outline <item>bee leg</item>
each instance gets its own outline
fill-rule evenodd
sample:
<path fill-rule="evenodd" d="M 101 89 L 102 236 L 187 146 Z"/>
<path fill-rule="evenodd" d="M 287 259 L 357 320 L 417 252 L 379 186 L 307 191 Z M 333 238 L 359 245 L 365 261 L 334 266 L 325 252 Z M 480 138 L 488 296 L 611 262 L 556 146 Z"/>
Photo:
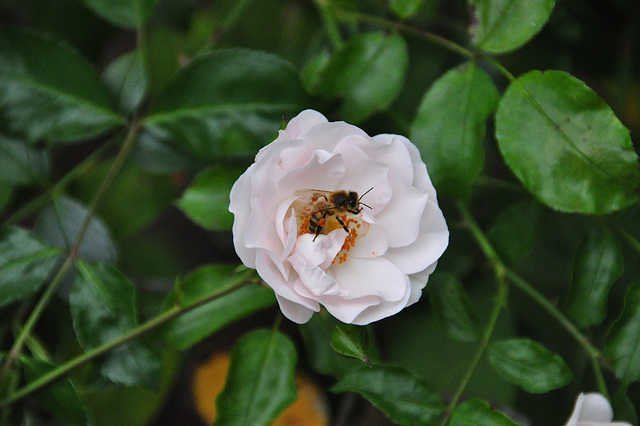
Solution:
<path fill-rule="evenodd" d="M 316 239 L 319 234 L 321 234 L 325 227 L 326 221 L 326 217 L 328 213 L 328 211 L 323 213 L 322 217 L 319 219 L 317 223 L 315 235 L 313 240 L 311 241 L 315 242 Z"/>
<path fill-rule="evenodd" d="M 339 216 L 336 216 L 336 219 L 338 222 L 343 228 L 347 233 L 350 233 L 350 230 L 342 220 Z"/>

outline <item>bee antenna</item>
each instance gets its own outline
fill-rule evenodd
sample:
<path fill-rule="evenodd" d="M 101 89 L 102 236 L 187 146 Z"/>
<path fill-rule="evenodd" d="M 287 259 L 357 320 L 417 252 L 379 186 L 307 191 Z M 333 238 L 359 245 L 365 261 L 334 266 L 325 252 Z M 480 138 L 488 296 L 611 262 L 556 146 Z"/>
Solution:
<path fill-rule="evenodd" d="M 373 187 L 370 188 L 370 189 L 365 192 L 359 197 L 358 201 L 359 201 L 368 193 L 375 188 Z M 360 203 L 362 204 L 366 206 L 366 204 Z M 369 208 L 371 208 L 370 206 Z"/>
<path fill-rule="evenodd" d="M 373 208 L 368 205 L 364 203 L 360 202 L 359 204 L 364 206 L 370 209 L 371 209 Z"/>

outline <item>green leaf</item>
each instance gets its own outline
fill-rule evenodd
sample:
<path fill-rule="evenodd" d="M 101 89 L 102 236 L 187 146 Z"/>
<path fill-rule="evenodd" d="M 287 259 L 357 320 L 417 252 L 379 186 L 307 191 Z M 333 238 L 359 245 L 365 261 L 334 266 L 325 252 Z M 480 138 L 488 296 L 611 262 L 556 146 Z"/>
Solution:
<path fill-rule="evenodd" d="M 35 393 L 34 397 L 43 408 L 52 414 L 56 418 L 63 419 L 74 424 L 87 424 L 87 417 L 84 409 L 84 405 L 74 387 L 70 379 L 66 378 L 55 382 Z M 31 382 L 57 368 L 56 366 L 47 362 L 26 357 L 21 357 L 20 359 L 24 369 L 25 377 L 27 382 Z"/>
<path fill-rule="evenodd" d="M 501 211 L 494 221 L 488 232 L 488 236 L 495 246 L 498 252 L 509 264 L 514 265 L 530 252 L 540 232 L 540 228 L 544 212 L 540 204 L 533 200 L 526 200 L 528 201 L 519 202 L 512 205 Z M 513 237 L 517 235 L 517 239 Z"/>
<path fill-rule="evenodd" d="M 579 328 L 587 328 L 601 323 L 606 316 L 608 295 L 612 284 L 622 275 L 624 268 L 624 262 L 619 241 L 615 233 L 608 228 L 600 227 L 592 230 L 579 247 L 574 260 L 572 285 L 569 291 L 566 313 Z"/>
<path fill-rule="evenodd" d="M 507 164 L 528 190 L 548 206 L 557 210 L 590 214 L 606 214 L 626 208 L 637 201 L 640 184 L 640 172 L 637 155 L 633 147 L 628 131 L 615 116 L 610 107 L 582 82 L 568 74 L 557 71 L 530 71 L 509 86 L 499 105 L 496 117 L 496 135 L 500 150 Z"/>
<path fill-rule="evenodd" d="M 454 275 L 446 273 L 437 273 L 431 278 L 427 288 L 433 308 L 435 312 L 444 325 L 451 337 L 456 340 L 465 342 L 478 340 L 477 320 L 474 317 L 470 301 L 459 279 Z"/>
<path fill-rule="evenodd" d="M 368 344 L 368 334 L 366 328 L 358 326 L 345 324 L 339 324 L 331 335 L 330 342 L 333 349 L 338 353 L 344 356 L 354 358 L 360 360 L 368 366 L 371 367 L 371 363 L 366 353 L 366 349 Z"/>
<path fill-rule="evenodd" d="M 376 112 L 386 109 L 399 93 L 402 87 L 408 63 L 408 53 L 405 41 L 399 34 L 368 33 L 353 36 L 344 45 L 328 62 L 323 70 L 318 86 L 313 89 L 315 93 L 342 98 L 343 102 L 340 109 L 340 113 L 346 121 L 353 123 L 359 122 Z"/>
<path fill-rule="evenodd" d="M 165 336 L 168 343 L 180 349 L 185 349 L 201 341 L 226 326 L 261 309 L 271 306 L 275 303 L 275 298 L 272 290 L 251 283 L 179 316 L 165 327 Z M 208 265 L 193 271 L 178 282 L 175 289 L 167 298 L 166 309 L 173 305 L 174 300 L 180 306 L 186 307 L 205 299 L 210 295 L 234 288 L 238 282 L 245 281 L 254 271 L 239 272 L 232 275 L 234 268 L 227 265 Z"/>
<path fill-rule="evenodd" d="M 625 298 L 624 309 L 620 317 L 614 323 L 609 330 L 605 342 L 605 349 L 608 359 L 614 367 L 616 376 L 620 379 L 629 382 L 635 382 L 640 380 L 640 339 L 637 338 L 640 336 L 640 282 L 637 282 L 628 289 Z"/>
<path fill-rule="evenodd" d="M 565 386 L 572 380 L 571 371 L 559 356 L 549 351 L 538 343 L 531 340 L 522 338 L 506 340 L 491 343 L 488 348 L 489 361 L 494 370 L 505 380 L 519 386 L 529 393 L 542 393 Z"/>
<path fill-rule="evenodd" d="M 70 198 L 64 196 L 54 200 L 41 211 L 36 220 L 35 231 L 48 243 L 54 246 L 70 250 L 74 243 L 88 211 L 85 206 Z M 109 263 L 114 262 L 117 256 L 115 245 L 107 228 L 99 218 L 93 216 L 78 251 L 77 256 L 81 259 L 92 261 Z"/>
<path fill-rule="evenodd" d="M 313 316 L 307 323 L 298 325 L 303 340 L 305 345 L 309 363 L 316 372 L 327 375 L 338 377 L 342 376 L 356 369 L 362 365 L 358 360 L 351 358 L 345 358 L 332 349 L 330 341 L 332 332 L 340 323 L 333 316 L 319 314 Z"/>
<path fill-rule="evenodd" d="M 406 19 L 412 17 L 417 13 L 424 2 L 424 0 L 391 0 L 389 4 L 390 9 L 397 15 L 402 19 Z"/>
<path fill-rule="evenodd" d="M 110 22 L 118 26 L 133 28 L 140 28 L 152 12 L 157 0 L 83 0 L 84 4 L 98 14 Z"/>
<path fill-rule="evenodd" d="M 296 70 L 291 64 L 271 54 L 242 49 L 226 49 L 212 52 L 198 57 L 181 70 L 158 97 L 149 117 L 142 122 L 145 128 L 161 141 L 175 145 L 199 158 L 215 160 L 233 155 L 238 156 L 254 155 L 257 150 L 271 140 L 280 123 L 284 112 L 291 116 L 302 110 L 307 101 Z"/>
<path fill-rule="evenodd" d="M 233 224 L 233 216 L 228 209 L 230 201 L 229 195 L 233 185 L 240 175 L 245 171 L 245 167 L 240 167 L 228 165 L 216 165 L 205 170 L 198 174 L 193 182 L 185 191 L 182 196 L 177 202 L 178 207 L 197 224 L 207 229 L 219 231 L 224 230 L 230 230 Z"/>
<path fill-rule="evenodd" d="M 463 196 L 469 193 L 472 185 L 482 170 L 484 162 L 484 154 L 482 144 L 485 134 L 485 123 L 488 116 L 496 108 L 499 98 L 499 94 L 489 75 L 472 63 L 466 63 L 448 72 L 438 79 L 424 96 L 411 129 L 411 139 L 419 148 L 428 167 L 430 176 L 438 190 L 452 195 Z"/>
<path fill-rule="evenodd" d="M 197 169 L 194 165 L 194 160 L 181 151 L 175 146 L 164 144 L 156 137 L 143 130 L 131 151 L 130 158 L 138 164 L 141 168 L 152 173 L 166 174 L 167 173 L 182 173 L 182 170 Z"/>
<path fill-rule="evenodd" d="M 124 123 L 124 119 L 113 111 L 110 96 L 106 87 L 101 81 L 95 69 L 82 57 L 67 45 L 44 36 L 19 30 L 0 31 L 0 78 L 3 82 L 0 86 L 0 125 L 10 132 L 24 137 L 30 142 L 42 140 L 53 142 L 67 142 L 90 137 L 104 132 Z"/>
<path fill-rule="evenodd" d="M 257 330 L 246 334 L 239 339 L 231 353 L 231 361 L 225 387 L 216 400 L 217 417 L 214 425 L 269 425 L 284 409 L 295 401 L 297 393 L 294 375 L 297 356 L 295 347 L 288 337 L 276 331 Z"/>
<path fill-rule="evenodd" d="M 546 23 L 555 5 L 555 0 L 522 1 L 518 0 L 470 0 L 473 16 L 472 20 L 474 23 L 470 28 L 471 35 L 474 45 L 483 50 L 494 53 L 504 53 L 515 49 L 523 45 L 539 32 Z"/>
<path fill-rule="evenodd" d="M 132 283 L 115 268 L 104 264 L 90 264 L 79 260 L 76 264 L 76 278 L 69 296 L 70 308 L 75 332 L 81 347 L 87 351 L 113 340 L 136 328 L 137 324 L 134 289 Z M 107 378 L 115 382 L 131 386 L 142 386 L 155 388 L 161 372 L 162 364 L 160 357 L 153 348 L 142 340 L 137 339 L 119 347 L 108 353 L 101 366 L 101 373 Z"/>
<path fill-rule="evenodd" d="M 346 375 L 330 390 L 334 392 L 357 392 L 366 398 L 385 414 L 392 422 L 403 425 L 416 424 L 428 424 L 438 418 L 443 410 L 443 404 L 438 394 L 434 392 L 423 382 L 401 367 L 385 366 L 377 365 L 371 368 L 364 368 Z"/>
<path fill-rule="evenodd" d="M 2 181 L 16 185 L 31 184 L 42 184 L 48 182 L 49 176 L 49 157 L 46 149 L 32 147 L 20 141 L 4 137 L 0 135 L 0 181 Z"/>
<path fill-rule="evenodd" d="M 139 106 L 144 99 L 147 92 L 148 84 L 144 66 L 143 54 L 141 50 L 137 50 L 118 57 L 103 71 L 103 78 L 117 102 L 119 111 L 126 115 L 132 114 Z"/>
<path fill-rule="evenodd" d="M 172 181 L 171 176 L 151 174 L 131 163 L 126 162 L 111 185 L 108 196 L 100 203 L 97 212 L 101 219 L 106 223 L 115 239 L 119 241 L 134 235 L 153 222 L 165 211 L 171 208 L 177 194 L 176 184 Z M 74 190 L 75 195 L 88 203 L 92 200 L 104 181 L 113 163 L 111 158 L 102 162 L 83 175 L 82 179 L 75 183 Z"/>
<path fill-rule="evenodd" d="M 0 307 L 34 294 L 44 283 L 54 270 L 57 260 L 62 253 L 59 249 L 51 247 L 45 244 L 32 233 L 19 227 L 2 227 L 0 231 Z"/>
<path fill-rule="evenodd" d="M 493 426 L 517 426 L 518 424 L 501 412 L 491 409 L 487 402 L 478 398 L 473 398 L 456 407 L 452 414 L 449 426 L 470 426 L 474 425 Z"/>

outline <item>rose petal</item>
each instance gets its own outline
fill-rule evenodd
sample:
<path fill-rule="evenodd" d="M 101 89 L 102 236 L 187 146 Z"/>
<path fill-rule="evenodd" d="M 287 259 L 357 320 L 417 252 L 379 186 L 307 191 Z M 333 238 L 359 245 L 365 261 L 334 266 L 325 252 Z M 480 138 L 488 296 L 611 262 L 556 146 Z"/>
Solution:
<path fill-rule="evenodd" d="M 394 264 L 382 257 L 368 259 L 354 258 L 349 258 L 347 262 L 338 265 L 334 264 L 329 270 L 333 275 L 342 289 L 346 290 L 345 299 L 351 299 L 369 296 L 376 296 L 386 301 L 397 301 L 403 298 L 405 294 L 409 284 L 407 276 L 400 271 Z"/>
<path fill-rule="evenodd" d="M 386 228 L 389 234 L 389 247 L 399 247 L 406 246 L 415 242 L 419 234 L 420 224 L 428 198 L 428 194 L 394 179 L 392 179 L 393 193 L 392 198 L 384 209 L 375 216 L 376 223 Z"/>
<path fill-rule="evenodd" d="M 445 221 L 441 211 L 435 204 L 430 201 L 428 201 L 424 213 L 421 219 L 419 236 L 414 243 L 403 247 L 390 248 L 384 256 L 401 269 L 405 273 L 410 274 L 418 272 L 435 262 L 444 252 L 448 245 L 449 237 L 449 232 Z"/>
<path fill-rule="evenodd" d="M 287 173 L 278 183 L 278 192 L 291 195 L 297 190 L 302 189 L 313 189 L 334 190 L 336 186 L 343 176 L 345 171 L 345 165 L 341 155 L 334 155 L 322 150 L 316 150 L 306 164 Z"/>
<path fill-rule="evenodd" d="M 386 229 L 376 224 L 370 224 L 365 234 L 358 237 L 355 244 L 348 253 L 348 256 L 363 258 L 370 258 L 382 256 L 387 252 L 389 241 L 389 236 Z"/>
<path fill-rule="evenodd" d="M 323 296 L 320 301 L 330 314 L 340 321 L 349 324 L 353 323 L 354 319 L 366 309 L 372 306 L 378 305 L 381 301 L 380 298 L 374 296 L 370 296 L 352 299 L 345 299 L 339 296 Z"/>
<path fill-rule="evenodd" d="M 397 178 L 407 184 L 413 184 L 414 176 L 414 165 L 410 154 L 402 138 L 396 135 L 382 134 L 373 137 L 373 139 L 378 145 L 375 150 L 370 149 L 366 152 L 374 159 L 387 163 L 390 167 L 389 174 Z"/>
<path fill-rule="evenodd" d="M 263 214 L 262 209 L 253 207 L 251 210 L 251 214 L 247 223 L 243 242 L 245 247 L 256 249 L 263 249 L 279 256 L 282 254 L 284 246 L 280 240 L 273 222 Z"/>
<path fill-rule="evenodd" d="M 397 136 L 405 145 L 412 159 L 414 174 L 413 186 L 428 193 L 431 200 L 437 204 L 437 198 L 435 189 L 428 174 L 426 165 L 422 160 L 418 148 L 406 138 L 402 136 Z"/>
<path fill-rule="evenodd" d="M 361 325 L 365 325 L 378 320 L 394 315 L 399 312 L 407 306 L 407 301 L 410 295 L 410 292 L 407 285 L 407 290 L 403 298 L 395 302 L 390 302 L 386 301 L 378 305 L 371 306 L 361 312 L 357 317 L 352 320 L 351 324 Z"/>
<path fill-rule="evenodd" d="M 329 122 L 324 115 L 317 111 L 308 109 L 301 112 L 287 123 L 286 129 L 281 131 L 281 134 L 288 139 L 296 139 L 306 130 L 319 124 L 325 123 Z"/>
<path fill-rule="evenodd" d="M 310 309 L 302 305 L 288 300 L 276 294 L 276 298 L 280 308 L 284 316 L 290 320 L 294 322 L 299 324 L 303 324 L 307 322 L 311 319 L 313 313 L 319 311 L 319 306 L 317 310 Z"/>
<path fill-rule="evenodd" d="M 360 148 L 350 145 L 346 145 L 340 151 L 345 163 L 349 165 L 346 169 L 343 177 L 338 185 L 338 189 L 358 192 L 358 194 L 365 197 L 362 201 L 373 209 L 364 208 L 369 213 L 374 215 L 388 204 L 392 194 L 392 188 L 388 178 L 389 172 L 389 166 L 383 163 L 371 160 Z M 363 194 L 372 187 L 373 189 L 365 195 Z"/>
<path fill-rule="evenodd" d="M 298 278 L 296 273 L 289 274 L 288 280 L 285 279 L 283 273 L 273 260 L 265 252 L 258 252 L 256 259 L 256 269 L 261 277 L 269 287 L 273 289 L 276 294 L 292 302 L 303 305 L 307 308 L 315 311 L 319 311 L 319 305 L 317 301 L 302 296 L 293 290 L 293 285 Z"/>
<path fill-rule="evenodd" d="M 234 214 L 234 222 L 232 228 L 234 246 L 237 253 L 243 263 L 248 267 L 255 268 L 255 250 L 245 246 L 244 241 L 244 237 L 250 217 L 251 208 L 250 204 L 251 188 L 251 166 L 234 184 L 230 193 L 230 200 L 229 211 Z"/>
<path fill-rule="evenodd" d="M 365 146 L 371 143 L 371 138 L 363 131 L 357 127 L 343 122 L 327 122 L 318 124 L 304 130 L 298 138 L 303 139 L 309 142 L 318 149 L 322 149 L 333 152 L 336 146 L 341 143 L 352 144 L 359 146 Z"/>
<path fill-rule="evenodd" d="M 347 236 L 347 232 L 342 229 L 337 229 L 326 235 L 304 234 L 297 237 L 294 254 L 303 258 L 308 266 L 317 267 L 322 264 L 328 259 L 330 264 L 340 250 Z"/>
<path fill-rule="evenodd" d="M 308 265 L 304 258 L 294 254 L 287 259 L 298 274 L 299 278 L 294 285 L 294 289 L 300 294 L 306 295 L 306 290 L 315 297 L 325 295 L 340 295 L 340 288 L 334 279 L 329 276 L 325 271 L 317 266 Z M 303 286 L 305 290 L 300 287 Z"/>
<path fill-rule="evenodd" d="M 407 302 L 407 307 L 415 303 L 420 299 L 422 295 L 422 291 L 427 285 L 429 276 L 435 269 L 437 262 L 435 262 L 424 270 L 417 273 L 412 274 L 408 275 L 410 282 L 411 289 L 411 293 Z"/>

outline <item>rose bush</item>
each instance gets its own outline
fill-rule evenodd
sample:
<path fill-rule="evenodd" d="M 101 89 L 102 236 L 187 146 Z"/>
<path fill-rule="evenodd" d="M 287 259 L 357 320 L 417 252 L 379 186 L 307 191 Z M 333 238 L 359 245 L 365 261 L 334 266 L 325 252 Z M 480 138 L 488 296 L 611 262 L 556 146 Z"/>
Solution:
<path fill-rule="evenodd" d="M 233 234 L 235 248 L 244 265 L 256 269 L 261 277 L 274 291 L 281 309 L 286 317 L 297 323 L 305 323 L 323 306 L 335 317 L 344 323 L 367 324 L 389 316 L 418 301 L 430 275 L 448 244 L 449 232 L 436 198 L 436 193 L 418 150 L 408 139 L 398 135 L 382 134 L 372 138 L 359 128 L 343 122 L 330 122 L 318 111 L 306 110 L 291 120 L 272 143 L 260 150 L 254 162 L 232 187 L 229 210 L 234 214 Z M 316 236 L 293 207 L 299 198 L 300 191 L 309 189 L 328 191 L 347 190 L 363 195 L 362 202 L 367 205 L 358 215 L 344 214 L 342 218 L 349 228 L 349 233 L 340 225 Z"/>
<path fill-rule="evenodd" d="M 626 422 L 612 422 L 613 416 L 613 412 L 609 401 L 602 395 L 598 393 L 581 393 L 576 400 L 575 406 L 571 415 L 565 426 L 631 426 L 631 424 Z"/>

